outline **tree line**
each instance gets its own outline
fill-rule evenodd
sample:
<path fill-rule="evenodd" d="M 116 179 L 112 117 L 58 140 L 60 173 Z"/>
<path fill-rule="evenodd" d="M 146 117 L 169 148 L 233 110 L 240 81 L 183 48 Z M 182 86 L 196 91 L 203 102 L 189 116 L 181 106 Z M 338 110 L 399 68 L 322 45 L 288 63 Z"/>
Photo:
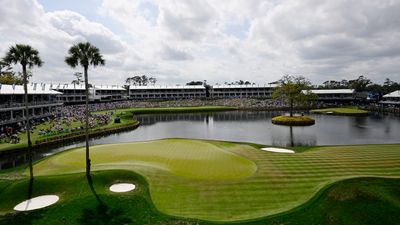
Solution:
<path fill-rule="evenodd" d="M 129 77 L 127 78 L 125 82 L 128 85 L 142 86 L 146 86 L 150 84 L 153 85 L 155 85 L 157 81 L 157 79 L 153 77 L 149 77 L 145 75 L 140 76 L 136 75 L 137 76 Z"/>
<path fill-rule="evenodd" d="M 357 92 L 372 92 L 384 95 L 400 89 L 400 83 L 396 82 L 393 81 L 388 78 L 386 78 L 382 85 L 380 84 L 374 83 L 369 79 L 362 75 L 356 79 L 350 80 L 346 80 L 344 79 L 339 81 L 335 80 L 329 80 L 324 82 L 320 85 L 318 85 L 317 89 L 353 89 Z"/>

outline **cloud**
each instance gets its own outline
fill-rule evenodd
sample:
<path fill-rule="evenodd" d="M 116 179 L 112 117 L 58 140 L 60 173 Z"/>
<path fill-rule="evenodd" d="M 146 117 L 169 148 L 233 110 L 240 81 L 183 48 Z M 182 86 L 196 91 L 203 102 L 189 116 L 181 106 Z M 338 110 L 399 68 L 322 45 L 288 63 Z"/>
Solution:
<path fill-rule="evenodd" d="M 72 37 L 77 40 L 82 41 L 89 41 L 96 46 L 102 46 L 102 52 L 106 54 L 118 53 L 124 50 L 123 44 L 120 38 L 103 25 L 97 23 L 91 22 L 81 15 L 77 13 L 65 10 L 63 11 L 58 11 L 46 13 L 45 17 L 52 26 L 56 29 L 65 32 L 68 36 Z"/>
<path fill-rule="evenodd" d="M 0 24 L 0 31 L 5 35 L 0 37 L 0 42 L 2 44 L 0 49 L 3 55 L 10 45 L 18 43 L 25 43 L 30 45 L 38 50 L 44 63 L 43 67 L 34 69 L 33 81 L 42 82 L 56 82 L 69 83 L 73 78 L 72 74 L 80 68 L 74 69 L 70 68 L 65 64 L 64 59 L 67 54 L 68 49 L 74 44 L 79 42 L 88 41 L 99 48 L 106 60 L 106 65 L 114 66 L 113 72 L 103 70 L 106 74 L 102 74 L 97 78 L 93 76 L 93 82 L 104 83 L 109 82 L 109 78 L 103 79 L 113 74 L 116 79 L 120 73 L 115 70 L 119 66 L 124 67 L 127 60 L 132 58 L 140 62 L 140 58 L 135 51 L 110 30 L 102 24 L 89 21 L 88 19 L 78 13 L 66 10 L 50 12 L 45 12 L 42 6 L 35 1 L 17 1 L 5 0 L 0 3 L 0 15 L 13 19 Z M 19 65 L 15 65 L 14 68 L 19 71 Z"/>
<path fill-rule="evenodd" d="M 194 58 L 187 52 L 182 50 L 176 49 L 173 48 L 167 45 L 164 45 L 162 48 L 161 52 L 160 50 L 160 56 L 163 60 L 182 61 L 187 60 L 191 60 Z"/>
<path fill-rule="evenodd" d="M 95 69 L 91 77 L 94 83 L 107 83 L 111 80 L 123 82 L 128 74 L 146 74 L 158 78 L 158 82 L 173 84 L 192 80 L 207 79 L 211 84 L 243 79 L 262 84 L 277 80 L 284 74 L 302 74 L 317 83 L 332 79 L 351 79 L 362 74 L 377 82 L 381 82 L 387 77 L 399 82 L 400 34 L 400 0 L 345 1 L 295 0 L 280 1 L 250 0 L 221 1 L 207 0 L 202 1 L 190 0 L 99 0 L 89 10 L 95 9 L 98 17 L 93 21 L 93 15 L 87 16 L 67 9 L 60 11 L 46 11 L 46 5 L 41 5 L 35 0 L 23 0 L 19 1 L 3 0 L 0 4 L 0 32 L 7 35 L 0 36 L 0 51 L 4 53 L 9 45 L 16 43 L 28 43 L 39 50 L 45 65 L 34 73 L 34 78 L 41 81 L 70 80 L 74 70 L 67 67 L 63 61 L 68 48 L 75 43 L 88 40 L 100 48 L 106 59 L 106 67 Z"/>
<path fill-rule="evenodd" d="M 395 60 L 400 54 L 400 43 L 394 40 L 400 36 L 400 18 L 394 13 L 400 10 L 400 1 L 360 1 L 356 4 L 340 1 L 318 1 L 308 0 L 306 1 L 287 1 L 271 9 L 267 15 L 255 18 L 252 22 L 248 42 L 250 46 L 255 45 L 253 48 L 256 53 L 261 54 L 265 52 L 271 52 L 280 58 L 287 57 L 290 64 L 301 64 L 304 70 L 298 72 L 307 74 L 315 80 L 334 79 L 334 75 L 343 77 L 352 75 L 347 73 L 360 74 L 366 71 L 371 75 L 374 80 L 384 80 L 378 76 L 379 71 L 365 70 L 366 67 L 378 69 L 377 64 L 387 65 L 387 61 Z M 399 74 L 393 73 L 390 75 L 399 79 Z"/>

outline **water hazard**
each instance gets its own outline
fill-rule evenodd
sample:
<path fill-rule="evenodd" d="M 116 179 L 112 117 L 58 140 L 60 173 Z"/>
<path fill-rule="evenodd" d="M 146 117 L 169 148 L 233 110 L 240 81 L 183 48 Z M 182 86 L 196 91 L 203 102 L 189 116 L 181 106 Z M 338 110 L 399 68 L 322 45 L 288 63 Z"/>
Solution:
<path fill-rule="evenodd" d="M 319 115 L 315 114 L 311 115 L 316 120 L 316 124 L 312 126 L 300 127 L 291 127 L 275 125 L 271 123 L 271 117 L 281 114 L 281 112 L 247 111 L 230 111 L 228 112 L 205 113 L 165 114 L 153 114 L 136 116 L 135 118 L 141 122 L 141 126 L 135 130 L 114 134 L 104 137 L 93 139 L 90 141 L 92 145 L 152 140 L 157 139 L 178 137 L 183 138 L 210 139 L 245 142 L 250 142 L 278 146 L 297 146 L 330 145 L 371 144 L 396 143 L 400 143 L 400 117 L 392 115 L 375 114 L 365 117 L 359 117 L 324 115 Z M 61 147 L 48 149 L 36 154 L 36 158 L 40 158 L 74 147 L 83 146 L 85 142 L 77 142 Z M 21 154 L 0 160 L 0 168 L 12 167 L 25 161 L 26 156 Z"/>

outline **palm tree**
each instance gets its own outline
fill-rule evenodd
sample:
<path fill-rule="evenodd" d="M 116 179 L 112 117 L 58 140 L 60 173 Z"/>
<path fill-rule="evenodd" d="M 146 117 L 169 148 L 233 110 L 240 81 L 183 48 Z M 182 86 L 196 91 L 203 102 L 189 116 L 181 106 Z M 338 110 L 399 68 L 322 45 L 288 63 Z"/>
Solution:
<path fill-rule="evenodd" d="M 71 47 L 68 52 L 68 56 L 65 58 L 65 62 L 70 66 L 74 68 L 79 65 L 83 67 L 84 71 L 85 91 L 86 97 L 85 106 L 86 104 L 85 123 L 85 131 L 86 153 L 86 174 L 89 178 L 90 174 L 90 169 L 91 163 L 89 155 L 89 141 L 88 143 L 89 135 L 89 114 L 88 103 L 89 99 L 88 69 L 91 64 L 94 67 L 101 65 L 105 65 L 105 61 L 100 53 L 100 50 L 96 47 L 92 45 L 88 42 L 84 43 L 79 43 Z"/>
<path fill-rule="evenodd" d="M 20 63 L 22 67 L 23 82 L 24 88 L 25 115 L 26 124 L 26 128 L 28 143 L 28 158 L 30 170 L 30 179 L 33 180 L 33 175 L 32 154 L 32 145 L 30 135 L 30 124 L 28 102 L 28 94 L 27 87 L 28 79 L 27 66 L 32 69 L 34 65 L 40 67 L 43 63 L 39 56 L 39 52 L 35 49 L 33 49 L 30 45 L 16 44 L 15 46 L 11 46 L 5 56 L 3 61 L 9 64 L 15 64 Z"/>
<path fill-rule="evenodd" d="M 74 85 L 79 85 L 82 81 L 82 73 L 80 72 L 76 72 L 75 74 L 74 72 L 74 76 L 77 78 L 70 83 Z"/>

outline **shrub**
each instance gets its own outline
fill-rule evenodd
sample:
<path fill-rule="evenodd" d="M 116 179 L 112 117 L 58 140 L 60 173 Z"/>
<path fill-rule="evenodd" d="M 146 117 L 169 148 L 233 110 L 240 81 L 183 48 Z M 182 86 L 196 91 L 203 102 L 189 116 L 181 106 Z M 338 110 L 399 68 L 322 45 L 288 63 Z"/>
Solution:
<path fill-rule="evenodd" d="M 275 124 L 279 125 L 296 126 L 306 126 L 315 124 L 315 120 L 309 117 L 305 116 L 291 116 L 293 117 L 287 116 L 278 116 L 272 118 L 272 123 Z"/>

